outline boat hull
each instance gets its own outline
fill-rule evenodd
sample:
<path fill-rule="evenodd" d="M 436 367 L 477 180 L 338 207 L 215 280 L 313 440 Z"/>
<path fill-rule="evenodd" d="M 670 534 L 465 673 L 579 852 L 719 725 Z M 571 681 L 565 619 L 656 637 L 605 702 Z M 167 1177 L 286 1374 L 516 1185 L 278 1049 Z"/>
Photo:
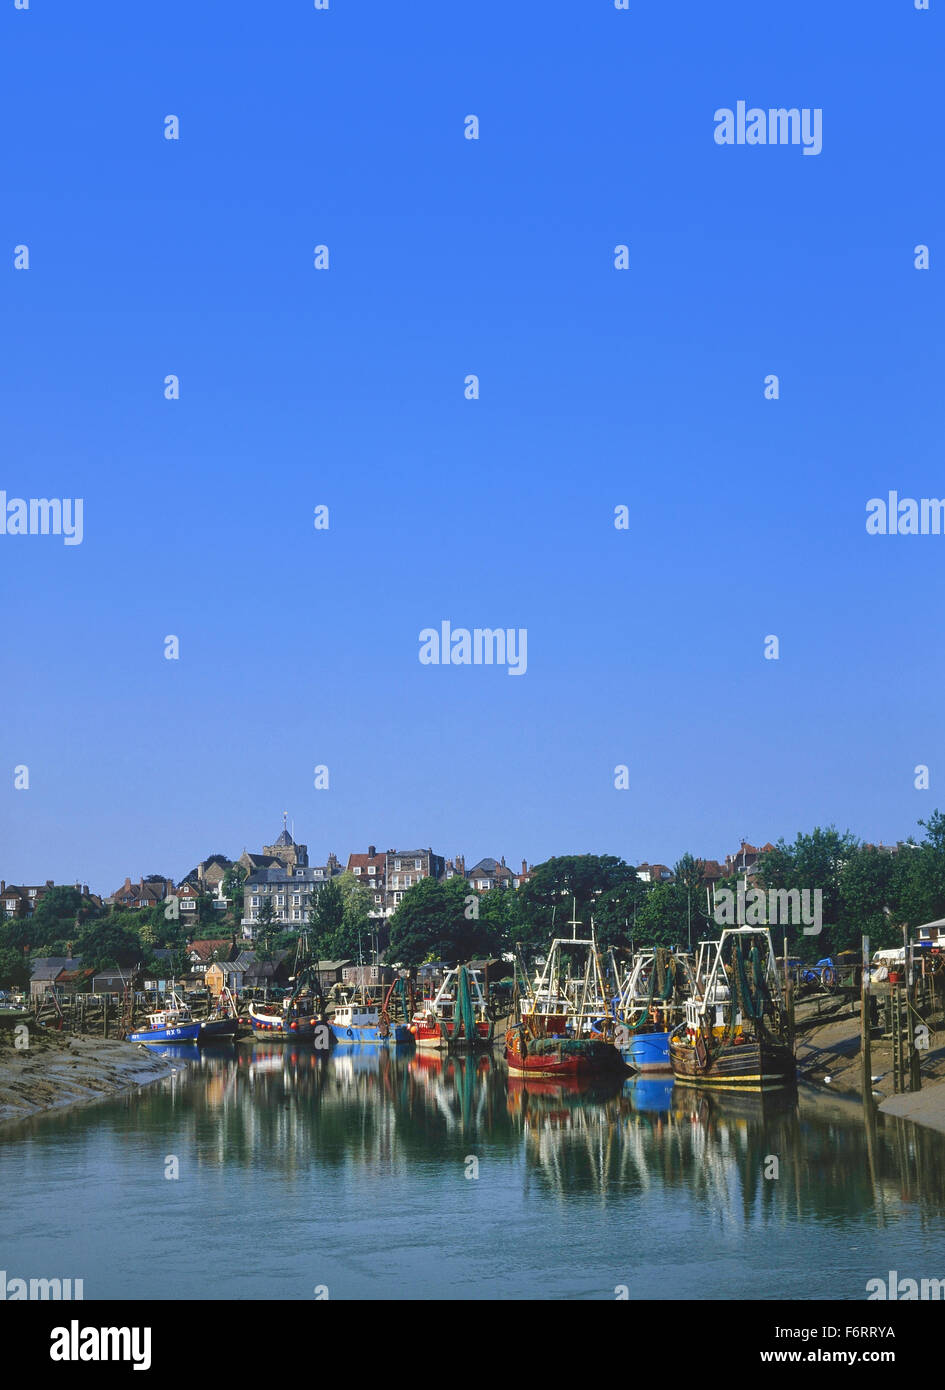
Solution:
<path fill-rule="evenodd" d="M 228 1018 L 213 1020 L 203 1020 L 201 1030 L 198 1039 L 200 1043 L 211 1043 L 237 1037 L 239 1030 L 239 1018 Z"/>
<path fill-rule="evenodd" d="M 337 1044 L 359 1045 L 364 1044 L 377 1044 L 400 1045 L 412 1041 L 409 1029 L 404 1024 L 390 1024 L 383 1027 L 379 1024 L 358 1025 L 354 1024 L 349 1026 L 329 1024 L 330 1030 Z"/>
<path fill-rule="evenodd" d="M 468 1042 L 462 1037 L 455 1041 L 449 1033 L 444 1038 L 438 1026 L 422 1024 L 411 1024 L 410 1032 L 418 1048 L 444 1051 L 454 1048 L 469 1047 Z M 476 1028 L 477 1037 L 472 1044 L 473 1048 L 491 1046 L 493 1039 L 492 1026 L 488 1023 L 477 1023 Z"/>
<path fill-rule="evenodd" d="M 625 1069 L 619 1052 L 612 1044 L 597 1040 L 580 1040 L 559 1038 L 523 1039 L 520 1030 L 510 1030 L 506 1035 L 505 1053 L 510 1075 L 514 1077 L 573 1080 L 618 1073 Z"/>
<path fill-rule="evenodd" d="M 678 1037 L 670 1041 L 670 1055 L 674 1078 L 677 1083 L 701 1086 L 719 1090 L 752 1090 L 761 1091 L 785 1088 L 795 1084 L 796 1069 L 793 1051 L 788 1045 L 763 1039 L 746 1038 L 743 1042 L 730 1041 L 712 1047 L 711 1053 Z"/>
<path fill-rule="evenodd" d="M 619 1050 L 626 1064 L 641 1073 L 673 1072 L 669 1046 L 670 1035 L 669 1031 L 654 1032 L 645 1033 L 634 1033 L 626 1044 L 621 1046 Z"/>
<path fill-rule="evenodd" d="M 197 1044 L 200 1036 L 201 1026 L 201 1021 L 195 1021 L 190 1023 L 174 1026 L 151 1029 L 135 1030 L 127 1035 L 127 1041 L 138 1043 L 190 1043 Z"/>
<path fill-rule="evenodd" d="M 315 1035 L 316 1030 L 320 1025 L 318 1020 L 307 1017 L 295 1018 L 288 1021 L 280 1015 L 258 1012 L 251 1006 L 249 1012 L 249 1020 L 255 1039 L 272 1042 L 276 1041 L 311 1042 Z"/>

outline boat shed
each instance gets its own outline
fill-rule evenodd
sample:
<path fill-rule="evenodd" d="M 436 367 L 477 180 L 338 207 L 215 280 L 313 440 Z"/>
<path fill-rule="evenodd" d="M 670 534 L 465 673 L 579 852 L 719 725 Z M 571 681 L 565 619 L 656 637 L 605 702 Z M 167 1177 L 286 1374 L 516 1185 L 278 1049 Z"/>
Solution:
<path fill-rule="evenodd" d="M 122 996 L 133 978 L 133 972 L 124 975 L 119 972 L 101 972 L 95 974 L 92 979 L 92 993 L 99 995 L 115 995 Z"/>
<path fill-rule="evenodd" d="M 32 1000 L 42 999 L 56 987 L 64 973 L 76 971 L 81 968 L 82 963 L 80 958 L 47 957 L 34 959 L 31 966 L 30 995 Z"/>

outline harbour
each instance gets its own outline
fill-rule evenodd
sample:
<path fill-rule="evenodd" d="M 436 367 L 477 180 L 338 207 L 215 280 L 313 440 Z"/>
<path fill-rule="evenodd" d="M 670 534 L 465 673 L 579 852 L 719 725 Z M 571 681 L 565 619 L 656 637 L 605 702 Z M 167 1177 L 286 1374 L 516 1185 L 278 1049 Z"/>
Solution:
<path fill-rule="evenodd" d="M 499 1054 L 448 1055 L 387 1045 L 330 1051 L 254 1042 L 247 1045 L 163 1048 L 172 1074 L 132 1093 L 0 1129 L 4 1268 L 27 1278 L 58 1271 L 84 1281 L 85 1299 L 185 1299 L 313 1299 L 321 1287 L 331 1299 L 706 1299 L 865 1299 L 870 1278 L 937 1272 L 945 1233 L 945 1135 L 879 1114 L 867 1123 L 862 1106 L 806 1086 L 784 1096 L 715 1095 L 673 1085 L 672 1078 L 605 1078 L 582 1085 L 511 1079 Z M 174 1277 L 154 1279 L 163 1265 Z"/>

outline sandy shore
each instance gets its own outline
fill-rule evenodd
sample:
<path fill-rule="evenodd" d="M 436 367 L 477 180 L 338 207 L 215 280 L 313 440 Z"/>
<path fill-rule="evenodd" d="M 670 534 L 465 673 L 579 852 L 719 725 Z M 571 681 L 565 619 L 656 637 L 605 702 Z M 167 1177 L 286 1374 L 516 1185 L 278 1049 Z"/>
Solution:
<path fill-rule="evenodd" d="M 132 1089 L 170 1075 L 174 1069 L 165 1059 L 152 1055 L 138 1045 L 112 1040 L 69 1036 L 40 1030 L 31 1035 L 29 1049 L 19 1050 L 14 1047 L 12 1030 L 5 1028 L 0 1031 L 0 1124 L 18 1120 L 46 1110 L 90 1101 Z"/>
<path fill-rule="evenodd" d="M 798 1009 L 796 1047 L 799 1077 L 833 1094 L 860 1098 L 862 1094 L 859 1016 L 850 1017 L 847 1009 L 842 1016 L 817 1018 L 813 1006 L 805 1003 Z M 922 1089 L 917 1093 L 893 1095 L 891 1045 L 873 1039 L 871 1046 L 871 1090 L 880 1110 L 885 1114 L 907 1118 L 919 1124 L 945 1132 L 945 1035 L 940 1020 L 935 1019 L 939 1031 L 931 1036 L 932 1047 L 921 1054 Z"/>

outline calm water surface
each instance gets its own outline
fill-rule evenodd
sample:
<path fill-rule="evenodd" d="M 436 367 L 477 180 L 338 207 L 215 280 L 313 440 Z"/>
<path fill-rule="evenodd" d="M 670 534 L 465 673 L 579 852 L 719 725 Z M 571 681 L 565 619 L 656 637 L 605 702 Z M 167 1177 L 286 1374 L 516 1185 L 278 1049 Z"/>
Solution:
<path fill-rule="evenodd" d="M 179 1069 L 173 1077 L 123 1098 L 29 1121 L 0 1132 L 0 1267 L 11 1277 L 82 1277 L 87 1298 L 310 1298 L 324 1285 L 330 1298 L 612 1298 L 625 1285 L 631 1298 L 866 1298 L 866 1280 L 897 1270 L 901 1277 L 945 1277 L 945 1137 L 893 1119 L 866 1125 L 861 1106 L 802 1095 L 798 1100 L 705 1096 L 663 1080 L 619 1082 L 591 1090 L 509 1080 L 503 1061 L 339 1047 L 331 1055 L 265 1044 L 218 1052 L 164 1049 Z M 179 1161 L 179 1178 L 165 1178 L 171 1155 Z"/>

